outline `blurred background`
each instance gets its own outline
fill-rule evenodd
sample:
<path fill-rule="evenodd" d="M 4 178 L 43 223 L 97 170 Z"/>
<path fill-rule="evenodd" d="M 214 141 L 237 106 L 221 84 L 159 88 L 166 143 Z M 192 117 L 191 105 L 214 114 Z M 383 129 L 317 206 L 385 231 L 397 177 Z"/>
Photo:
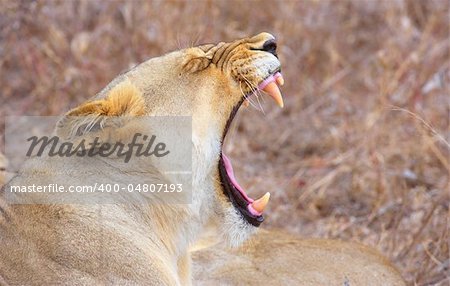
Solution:
<path fill-rule="evenodd" d="M 4 133 L 4 115 L 58 115 L 93 96 L 119 73 L 146 59 L 174 50 L 199 44 L 232 40 L 265 31 L 273 33 L 278 38 L 280 58 L 286 83 L 282 90 L 285 100 L 285 109 L 280 109 L 264 97 L 248 108 L 241 110 L 228 137 L 226 147 L 241 183 L 254 198 L 271 190 L 272 196 L 267 212 L 264 228 L 282 228 L 306 237 L 323 237 L 362 242 L 378 249 L 393 261 L 410 285 L 449 285 L 449 271 L 450 135 L 449 1 L 444 0 L 318 1 L 28 1 L 0 0 L 0 135 Z"/>

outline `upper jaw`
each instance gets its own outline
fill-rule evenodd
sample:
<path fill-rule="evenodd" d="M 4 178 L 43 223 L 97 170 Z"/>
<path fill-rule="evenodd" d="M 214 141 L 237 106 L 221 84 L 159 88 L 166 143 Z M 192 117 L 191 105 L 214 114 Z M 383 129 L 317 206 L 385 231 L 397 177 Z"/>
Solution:
<path fill-rule="evenodd" d="M 261 90 L 265 92 L 274 99 L 278 106 L 282 108 L 284 107 L 284 103 L 283 100 L 279 86 L 283 86 L 284 84 L 284 79 L 281 74 L 280 69 L 279 67 L 274 73 L 272 73 L 261 82 L 258 86 L 258 90 Z"/>

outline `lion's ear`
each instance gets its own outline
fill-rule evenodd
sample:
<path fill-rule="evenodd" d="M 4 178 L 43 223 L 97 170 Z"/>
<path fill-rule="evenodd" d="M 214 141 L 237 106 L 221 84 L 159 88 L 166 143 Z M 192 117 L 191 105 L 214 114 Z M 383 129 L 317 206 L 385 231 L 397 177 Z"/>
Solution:
<path fill-rule="evenodd" d="M 129 81 L 125 80 L 110 90 L 105 98 L 87 102 L 67 112 L 57 124 L 57 135 L 67 137 L 80 136 L 88 132 L 101 129 L 106 125 L 108 125 L 108 121 L 116 122 L 118 117 L 127 116 L 141 116 L 145 114 L 145 101 L 140 91 Z"/>
<path fill-rule="evenodd" d="M 141 93 L 129 80 L 125 80 L 114 87 L 108 92 L 107 96 L 103 99 L 87 102 L 69 111 L 65 116 L 83 116 L 94 115 L 101 116 L 99 115 L 110 116 L 136 116 L 143 115 L 145 111 L 145 103 Z"/>
<path fill-rule="evenodd" d="M 211 62 L 211 60 L 202 49 L 193 49 L 187 53 L 186 58 L 182 64 L 182 68 L 183 72 L 188 73 L 192 73 L 197 72 L 203 70 L 209 66 Z"/>

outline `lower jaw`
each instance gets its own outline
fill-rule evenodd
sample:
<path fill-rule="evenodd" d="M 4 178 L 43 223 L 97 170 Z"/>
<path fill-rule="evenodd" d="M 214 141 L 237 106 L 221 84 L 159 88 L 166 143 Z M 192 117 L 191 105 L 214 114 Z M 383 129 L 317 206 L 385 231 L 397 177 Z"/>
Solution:
<path fill-rule="evenodd" d="M 263 215 L 258 215 L 252 214 L 248 207 L 249 203 L 245 198 L 243 198 L 239 191 L 235 190 L 233 184 L 231 183 L 226 170 L 224 166 L 224 160 L 221 153 L 220 157 L 219 168 L 220 183 L 221 181 L 222 189 L 224 194 L 232 204 L 234 208 L 238 211 L 244 220 L 255 227 L 259 227 L 264 220 Z"/>

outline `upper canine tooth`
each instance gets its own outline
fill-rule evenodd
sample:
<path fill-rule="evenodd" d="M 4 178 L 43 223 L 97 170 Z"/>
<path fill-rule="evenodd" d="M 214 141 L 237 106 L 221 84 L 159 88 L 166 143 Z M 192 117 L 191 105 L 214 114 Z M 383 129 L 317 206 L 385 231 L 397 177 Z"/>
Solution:
<path fill-rule="evenodd" d="M 260 213 L 262 213 L 267 205 L 268 202 L 270 198 L 270 194 L 268 191 L 266 194 L 259 199 L 254 201 L 252 204 L 253 209 Z"/>
<path fill-rule="evenodd" d="M 277 105 L 283 108 L 284 105 L 282 96 L 280 91 L 276 83 L 274 82 L 270 82 L 270 83 L 266 85 L 263 89 L 263 91 L 265 91 L 267 93 L 276 101 Z"/>
<path fill-rule="evenodd" d="M 246 98 L 243 102 L 244 107 L 248 107 L 249 105 L 249 100 L 247 99 Z"/>

